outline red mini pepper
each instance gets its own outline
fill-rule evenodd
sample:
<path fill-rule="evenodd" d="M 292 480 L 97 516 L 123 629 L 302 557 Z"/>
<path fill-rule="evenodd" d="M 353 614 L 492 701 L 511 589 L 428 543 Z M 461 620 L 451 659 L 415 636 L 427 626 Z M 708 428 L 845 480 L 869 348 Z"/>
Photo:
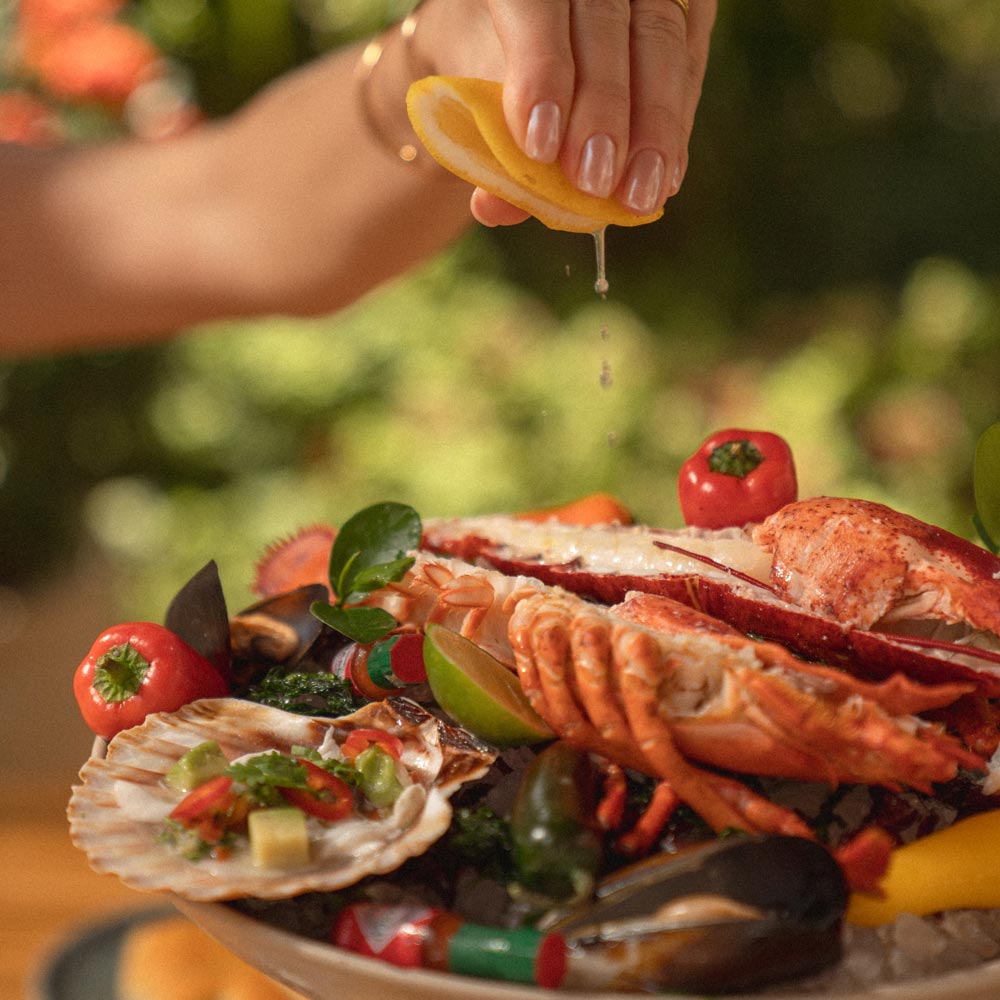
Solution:
<path fill-rule="evenodd" d="M 74 678 L 74 692 L 83 718 L 92 731 L 108 740 L 118 732 L 139 724 L 152 712 L 173 711 L 194 700 L 229 695 L 229 687 L 217 668 L 171 631 L 155 623 L 139 622 L 118 625 L 101 634 L 77 669 Z"/>
<path fill-rule="evenodd" d="M 710 436 L 681 467 L 678 486 L 680 504 L 685 523 L 691 526 L 713 529 L 759 522 L 797 498 L 797 481 L 792 453 L 786 441 L 778 435 L 769 432 L 739 429 L 724 429 Z"/>

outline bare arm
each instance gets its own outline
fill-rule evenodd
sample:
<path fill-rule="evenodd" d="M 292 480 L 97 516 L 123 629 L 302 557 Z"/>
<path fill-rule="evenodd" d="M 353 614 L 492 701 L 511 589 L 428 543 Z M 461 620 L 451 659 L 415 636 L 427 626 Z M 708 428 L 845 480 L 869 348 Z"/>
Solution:
<path fill-rule="evenodd" d="M 414 71 L 504 79 L 507 121 L 521 146 L 536 160 L 558 160 L 581 189 L 615 196 L 639 215 L 676 193 L 686 168 L 688 142 L 705 69 L 716 0 L 692 0 L 688 15 L 677 0 L 425 0 L 409 57 L 399 43 L 388 48 L 371 79 L 370 96 L 383 127 L 374 131 L 362 110 L 356 78 L 361 46 L 342 50 L 283 78 L 230 118 L 166 143 L 133 142 L 52 150 L 0 148 L 0 353 L 24 354 L 153 339 L 207 320 L 278 313 L 311 315 L 336 310 L 441 249 L 470 223 L 469 188 L 420 154 L 418 164 L 406 164 L 386 150 L 386 132 L 406 136 L 404 96 Z M 477 219 L 489 225 L 519 223 L 527 214 L 478 190 L 471 203 Z"/>
<path fill-rule="evenodd" d="M 232 118 L 160 144 L 133 141 L 51 150 L 0 148 L 0 349 L 15 354 L 156 338 L 204 320 L 275 313 L 306 314 L 333 311 L 438 251 L 470 224 L 469 187 L 422 156 L 412 165 L 392 156 L 372 131 L 361 110 L 356 86 L 360 46 L 339 51 L 281 79 Z M 422 17 L 411 57 L 429 72 L 481 71 L 499 76 L 500 50 L 484 9 L 466 0 L 432 0 Z M 395 39 L 371 79 L 371 99 L 383 112 L 387 131 L 406 129 L 403 97 L 412 69 Z M 458 37 L 468 43 L 460 58 L 443 57 Z M 467 24 L 455 24 L 468 9 Z"/>

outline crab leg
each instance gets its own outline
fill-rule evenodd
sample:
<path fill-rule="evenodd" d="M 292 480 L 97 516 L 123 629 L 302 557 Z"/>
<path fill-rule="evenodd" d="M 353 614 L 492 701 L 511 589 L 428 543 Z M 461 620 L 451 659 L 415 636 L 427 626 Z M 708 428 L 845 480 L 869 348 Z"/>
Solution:
<path fill-rule="evenodd" d="M 666 824 L 681 803 L 679 796 L 668 782 L 661 781 L 655 787 L 651 801 L 646 809 L 636 822 L 632 829 L 620 836 L 616 842 L 616 847 L 621 853 L 629 855 L 641 855 L 652 849 Z"/>
<path fill-rule="evenodd" d="M 981 758 L 961 748 L 955 740 L 912 717 L 912 713 L 945 705 L 969 690 L 961 684 L 923 686 L 899 676 L 881 684 L 864 683 L 839 671 L 801 662 L 776 643 L 758 642 L 720 630 L 719 623 L 668 599 L 638 594 L 610 611 L 617 616 L 649 627 L 691 656 L 712 660 L 723 668 L 723 677 L 738 679 L 727 691 L 738 694 L 739 702 L 709 713 L 685 712 L 673 720 L 676 738 L 690 756 L 725 767 L 733 765 L 717 758 L 720 736 L 719 729 L 746 723 L 742 741 L 747 762 L 755 773 L 816 778 L 824 771 L 828 780 L 862 782 L 897 787 L 900 780 L 920 789 L 954 775 L 955 763 L 981 768 Z M 779 745 L 783 750 L 780 761 L 770 760 Z M 728 686 L 723 683 L 716 694 L 719 703 Z"/>

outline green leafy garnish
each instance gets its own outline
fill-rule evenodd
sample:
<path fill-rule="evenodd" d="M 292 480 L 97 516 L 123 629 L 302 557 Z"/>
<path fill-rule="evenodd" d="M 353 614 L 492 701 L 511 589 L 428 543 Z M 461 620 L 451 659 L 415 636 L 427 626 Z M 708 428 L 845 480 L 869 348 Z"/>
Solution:
<path fill-rule="evenodd" d="M 244 786 L 246 793 L 255 802 L 264 806 L 274 806 L 284 803 L 278 788 L 308 789 L 306 768 L 293 757 L 276 751 L 256 755 L 243 762 L 229 765 L 225 773 Z M 334 773 L 350 785 L 357 785 L 360 779 L 353 767 L 341 761 L 324 759 L 317 753 L 304 753 L 299 755 L 306 757 L 312 762 Z"/>
<path fill-rule="evenodd" d="M 167 819 L 163 830 L 159 833 L 157 840 L 166 845 L 186 859 L 195 862 L 203 860 L 211 856 L 213 850 L 220 846 L 226 847 L 232 845 L 235 839 L 231 831 L 226 833 L 221 840 L 215 843 L 210 843 L 201 838 L 197 829 L 188 829 L 178 822 Z"/>
<path fill-rule="evenodd" d="M 450 853 L 462 863 L 471 865 L 484 876 L 505 884 L 513 878 L 513 842 L 509 819 L 501 816 L 487 806 L 481 805 L 475 808 L 460 808 L 455 811 L 451 827 L 446 838 L 447 847 Z"/>
<path fill-rule="evenodd" d="M 974 523 L 986 547 L 996 554 L 1000 554 L 1000 421 L 990 427 L 980 436 L 975 451 L 973 480 L 976 509 Z"/>
<path fill-rule="evenodd" d="M 340 529 L 333 545 L 329 566 L 330 587 L 337 598 L 334 604 L 318 600 L 311 606 L 312 613 L 325 624 L 358 643 L 371 644 L 396 627 L 396 620 L 385 609 L 351 606 L 373 591 L 402 578 L 415 560 L 406 554 L 419 546 L 423 529 L 419 516 L 410 506 L 391 502 L 369 506 L 351 517 Z"/>
<path fill-rule="evenodd" d="M 279 668 L 274 668 L 261 680 L 247 691 L 244 696 L 248 700 L 261 704 L 304 715 L 338 717 L 349 714 L 364 704 L 365 700 L 353 694 L 350 682 L 331 673 L 297 673 L 283 674 Z"/>

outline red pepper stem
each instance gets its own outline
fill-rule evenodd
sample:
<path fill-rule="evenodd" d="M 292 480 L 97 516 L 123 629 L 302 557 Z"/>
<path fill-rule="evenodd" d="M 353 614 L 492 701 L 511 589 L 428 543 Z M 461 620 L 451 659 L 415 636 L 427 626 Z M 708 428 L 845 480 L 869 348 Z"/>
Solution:
<path fill-rule="evenodd" d="M 708 459 L 708 467 L 711 472 L 719 473 L 743 479 L 761 464 L 765 459 L 758 447 L 748 440 L 730 440 L 713 449 Z"/>
<path fill-rule="evenodd" d="M 141 655 L 131 643 L 126 642 L 113 647 L 102 654 L 95 663 L 93 689 L 107 702 L 121 702 L 137 694 L 143 682 L 150 665 L 148 660 Z"/>

